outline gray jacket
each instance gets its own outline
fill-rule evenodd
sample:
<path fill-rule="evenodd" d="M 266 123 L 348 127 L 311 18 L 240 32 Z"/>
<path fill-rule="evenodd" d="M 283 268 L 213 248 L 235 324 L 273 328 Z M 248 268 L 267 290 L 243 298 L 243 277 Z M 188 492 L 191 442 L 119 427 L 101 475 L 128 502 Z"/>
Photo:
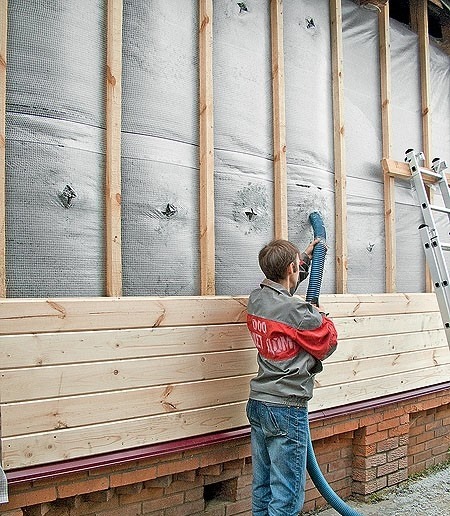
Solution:
<path fill-rule="evenodd" d="M 249 295 L 247 325 L 258 352 L 257 360 L 259 368 L 257 376 L 250 383 L 250 398 L 260 401 L 300 406 L 305 406 L 313 394 L 314 376 L 323 369 L 321 361 L 328 356 L 337 348 L 337 333 L 333 322 L 309 303 L 296 296 L 292 296 L 283 286 L 265 278 L 259 287 Z"/>

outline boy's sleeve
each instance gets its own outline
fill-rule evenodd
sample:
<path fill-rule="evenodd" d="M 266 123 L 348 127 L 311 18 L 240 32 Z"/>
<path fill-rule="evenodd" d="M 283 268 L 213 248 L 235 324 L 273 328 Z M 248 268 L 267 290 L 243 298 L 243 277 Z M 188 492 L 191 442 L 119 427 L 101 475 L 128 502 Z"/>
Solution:
<path fill-rule="evenodd" d="M 309 257 L 306 253 L 302 253 L 300 257 L 300 275 L 299 273 L 300 282 L 304 281 L 308 276 L 309 272 L 310 263 L 311 261 Z"/>
<path fill-rule="evenodd" d="M 323 314 L 321 325 L 314 329 L 296 329 L 296 340 L 299 346 L 301 347 L 317 359 L 322 361 L 333 353 L 337 346 L 337 332 L 333 321 L 324 315 Z"/>

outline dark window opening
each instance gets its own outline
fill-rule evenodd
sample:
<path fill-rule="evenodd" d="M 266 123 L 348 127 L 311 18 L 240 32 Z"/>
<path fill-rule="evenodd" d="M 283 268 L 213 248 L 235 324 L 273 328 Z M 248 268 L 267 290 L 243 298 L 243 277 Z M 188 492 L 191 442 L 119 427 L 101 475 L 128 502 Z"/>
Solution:
<path fill-rule="evenodd" d="M 410 11 L 409 0 L 397 0 L 394 2 L 389 2 L 389 13 L 390 17 L 406 25 L 410 25 Z"/>
<path fill-rule="evenodd" d="M 429 5 L 428 14 L 428 29 L 429 35 L 437 39 L 442 40 L 443 36 L 441 24 L 440 15 L 433 9 Z"/>

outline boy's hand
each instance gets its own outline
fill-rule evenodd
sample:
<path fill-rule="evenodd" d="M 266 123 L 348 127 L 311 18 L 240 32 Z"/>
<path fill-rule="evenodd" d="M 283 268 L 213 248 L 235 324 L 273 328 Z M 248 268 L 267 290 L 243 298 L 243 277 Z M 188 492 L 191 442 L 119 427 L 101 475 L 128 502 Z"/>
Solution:
<path fill-rule="evenodd" d="M 305 251 L 305 253 L 311 260 L 312 258 L 312 256 L 315 245 L 320 241 L 320 238 L 316 238 L 309 244 Z"/>

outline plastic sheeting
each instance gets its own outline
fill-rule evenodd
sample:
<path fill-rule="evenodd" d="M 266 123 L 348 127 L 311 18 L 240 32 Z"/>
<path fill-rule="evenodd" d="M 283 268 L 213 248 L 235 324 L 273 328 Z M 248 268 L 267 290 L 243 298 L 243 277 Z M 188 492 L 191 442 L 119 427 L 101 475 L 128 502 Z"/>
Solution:
<path fill-rule="evenodd" d="M 408 28 L 395 20 L 390 20 L 391 57 L 391 88 L 392 158 L 403 162 L 407 148 L 415 148 L 419 153 L 422 149 L 420 74 L 418 36 Z M 397 290 L 401 292 L 423 292 L 425 288 L 425 258 L 418 228 L 422 221 L 422 216 L 409 181 L 398 180 L 395 184 L 395 204 L 396 255 L 397 267 L 396 282 Z"/>
<path fill-rule="evenodd" d="M 7 296 L 17 297 L 103 295 L 104 291 L 104 223 L 104 121 L 105 15 L 104 2 L 100 0 L 83 1 L 83 8 L 76 1 L 56 2 L 49 0 L 9 0 L 8 5 L 6 152 L 6 238 Z"/>
<path fill-rule="evenodd" d="M 450 56 L 444 53 L 439 49 L 434 46 L 430 46 L 430 78 L 431 118 L 432 154 L 431 159 L 438 158 L 443 159 L 450 168 Z M 450 243 L 449 226 L 449 217 L 445 214 L 437 214 L 436 218 L 439 234 L 442 242 L 446 243 Z M 433 204 L 444 205 L 439 190 L 434 195 Z M 450 270 L 450 256 L 448 252 L 445 255 L 448 270 Z"/>
<path fill-rule="evenodd" d="M 360 7 L 347 0 L 342 7 L 343 17 L 344 101 L 347 189 L 348 264 L 348 292 L 372 293 L 385 292 L 385 261 L 383 179 L 380 164 L 382 153 L 381 141 L 380 88 L 378 26 L 377 13 Z"/>
<path fill-rule="evenodd" d="M 106 6 L 104 0 L 53 2 L 49 0 L 8 0 L 7 153 L 7 296 L 18 297 L 104 295 L 104 128 L 105 28 Z M 124 0 L 123 25 L 122 202 L 123 295 L 199 295 L 198 44 L 198 2 Z M 244 8 L 231 0 L 214 0 L 213 49 L 215 164 L 216 294 L 247 294 L 263 278 L 256 259 L 260 248 L 273 238 L 273 153 L 270 0 L 247 0 Z M 329 248 L 321 292 L 332 293 L 335 289 L 335 226 L 331 62 L 328 0 L 284 0 L 284 30 L 289 236 L 303 251 L 313 236 L 307 215 L 312 211 L 320 211 L 326 223 Z M 377 13 L 343 0 L 344 98 L 348 219 L 348 290 L 359 294 L 385 291 L 385 261 L 383 183 L 381 168 L 381 119 Z M 392 109 L 392 158 L 402 161 L 406 148 L 421 150 L 420 83 L 417 36 L 405 26 L 391 19 Z M 425 264 L 417 227 L 421 222 L 421 214 L 408 182 L 396 182 L 397 289 L 406 292 L 423 291 Z M 450 160 L 450 57 L 431 46 L 431 84 L 432 150 L 443 159 Z"/>
<path fill-rule="evenodd" d="M 450 167 L 450 56 L 431 44 L 430 49 L 430 87 L 431 91 L 430 98 L 431 103 L 432 143 L 432 158 L 439 157 L 445 160 Z"/>
<path fill-rule="evenodd" d="M 123 97 L 122 144 L 122 231 L 123 295 L 192 295 L 199 294 L 198 135 L 198 21 L 197 2 L 180 2 L 176 0 L 128 0 L 124 2 L 123 23 L 123 72 L 122 93 Z"/>
<path fill-rule="evenodd" d="M 216 294 L 248 294 L 262 278 L 257 259 L 258 253 L 262 246 L 273 238 L 273 171 L 272 114 L 271 54 L 270 37 L 270 0 L 250 0 L 245 2 L 246 10 L 241 9 L 236 2 L 217 0 L 214 4 L 214 36 L 213 59 L 214 95 L 215 181 L 216 240 Z"/>
<path fill-rule="evenodd" d="M 329 19 L 329 4 L 328 0 L 298 2 L 294 0 L 284 1 L 284 43 L 285 65 L 287 166 L 288 184 L 288 217 L 289 237 L 303 251 L 314 237 L 308 215 L 314 211 L 321 213 L 326 228 L 328 249 L 324 269 L 321 293 L 333 293 L 335 286 L 334 217 L 333 129 L 332 117 L 331 50 Z M 299 293 L 304 293 L 307 287 L 306 282 L 299 287 Z"/>

